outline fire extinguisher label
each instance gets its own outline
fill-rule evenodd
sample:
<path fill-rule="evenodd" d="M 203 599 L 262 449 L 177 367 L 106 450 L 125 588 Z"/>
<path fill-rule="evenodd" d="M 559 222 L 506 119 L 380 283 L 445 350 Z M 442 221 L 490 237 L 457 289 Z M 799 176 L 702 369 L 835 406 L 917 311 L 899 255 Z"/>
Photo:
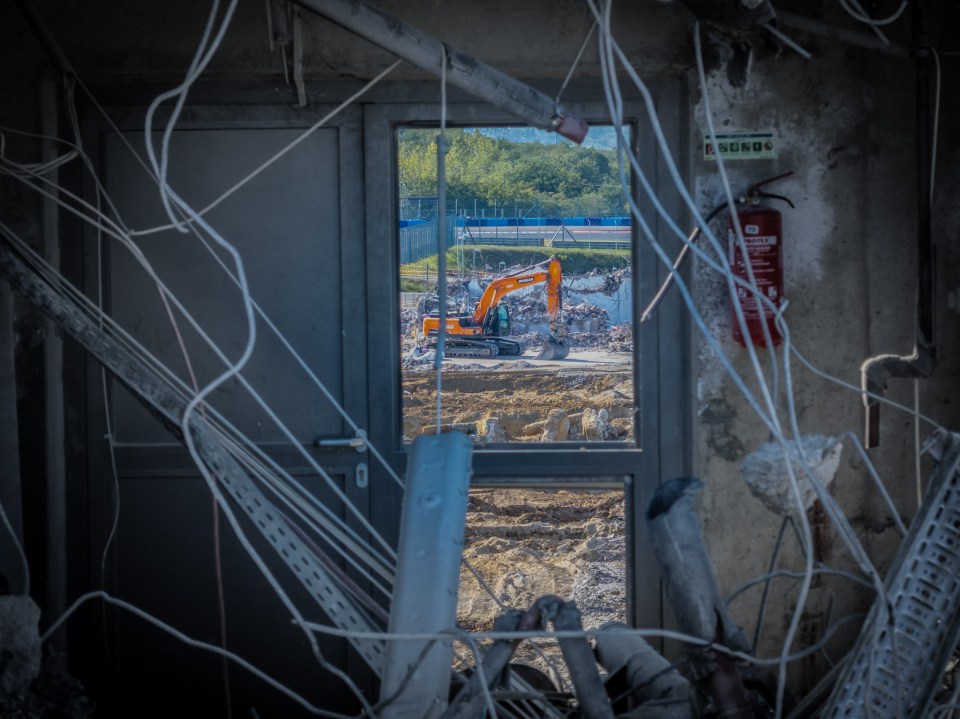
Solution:
<path fill-rule="evenodd" d="M 775 236 L 746 236 L 744 239 L 745 244 L 749 247 L 762 246 L 766 245 L 769 246 L 773 246 L 777 244 L 778 238 Z"/>
<path fill-rule="evenodd" d="M 744 236 L 749 263 L 757 286 L 762 293 L 778 305 L 780 299 L 777 287 L 780 271 L 779 254 L 777 250 L 778 239 L 776 235 Z M 742 279 L 747 280 L 746 263 L 738 245 L 735 233 L 730 229 L 728 236 L 730 247 L 730 261 L 736 274 Z M 737 294 L 746 317 L 751 320 L 760 318 L 762 312 L 753 293 L 742 287 L 737 287 Z"/>

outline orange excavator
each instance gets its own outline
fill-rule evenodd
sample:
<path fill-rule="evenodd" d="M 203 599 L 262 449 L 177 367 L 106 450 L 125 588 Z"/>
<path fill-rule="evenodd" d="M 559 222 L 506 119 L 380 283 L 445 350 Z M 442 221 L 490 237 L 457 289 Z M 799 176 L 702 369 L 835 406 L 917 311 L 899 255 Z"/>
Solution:
<path fill-rule="evenodd" d="M 490 357 L 501 355 L 520 355 L 522 351 L 520 343 L 505 336 L 510 330 L 510 318 L 507 304 L 500 302 L 508 293 L 545 282 L 551 333 L 535 359 L 561 359 L 567 356 L 569 350 L 561 320 L 561 285 L 562 275 L 560 261 L 555 257 L 546 261 L 494 279 L 486 288 L 472 313 L 458 313 L 446 316 L 445 356 Z M 422 316 L 422 337 L 433 338 L 437 336 L 440 324 L 438 313 L 429 313 Z"/>

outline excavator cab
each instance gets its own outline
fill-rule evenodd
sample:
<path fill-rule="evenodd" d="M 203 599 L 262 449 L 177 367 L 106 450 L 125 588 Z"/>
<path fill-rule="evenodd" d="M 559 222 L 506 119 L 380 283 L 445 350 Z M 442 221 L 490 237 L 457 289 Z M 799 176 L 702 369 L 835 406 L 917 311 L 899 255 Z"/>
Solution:
<path fill-rule="evenodd" d="M 508 336 L 510 331 L 510 316 L 508 307 L 504 302 L 496 307 L 496 316 L 493 328 L 493 333 L 497 336 Z"/>

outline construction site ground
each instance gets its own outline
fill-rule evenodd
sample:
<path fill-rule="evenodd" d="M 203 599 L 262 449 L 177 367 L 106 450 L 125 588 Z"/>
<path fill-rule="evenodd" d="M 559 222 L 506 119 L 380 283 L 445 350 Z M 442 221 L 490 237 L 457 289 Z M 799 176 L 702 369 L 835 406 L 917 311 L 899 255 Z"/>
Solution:
<path fill-rule="evenodd" d="M 559 360 L 535 359 L 549 331 L 542 291 L 508 296 L 512 322 L 511 337 L 525 348 L 519 357 L 443 358 L 441 426 L 462 431 L 474 440 L 476 451 L 518 443 L 593 442 L 632 444 L 635 436 L 635 416 L 632 322 L 622 318 L 616 303 L 629 307 L 629 296 L 623 294 L 630 276 L 628 268 L 572 279 L 593 293 L 579 294 L 565 285 L 564 316 L 569 355 Z M 473 489 L 469 501 L 464 554 L 467 564 L 461 571 L 458 623 L 468 631 L 491 631 L 495 618 L 510 608 L 525 610 L 545 594 L 577 602 L 585 628 L 595 628 L 611 620 L 626 620 L 624 495 L 621 489 L 516 488 Z M 412 306 L 401 317 L 403 344 L 402 351 L 403 431 L 406 441 L 437 429 L 435 350 L 416 331 L 420 316 Z M 555 644 L 522 642 L 514 659 L 538 667 L 562 685 L 568 677 Z M 464 647 L 464 667 L 474 663 Z"/>
<path fill-rule="evenodd" d="M 469 566 L 462 569 L 459 596 L 458 625 L 470 631 L 490 631 L 495 618 L 507 609 L 527 609 L 539 597 L 552 594 L 576 603 L 585 628 L 595 628 L 609 621 L 625 621 L 626 605 L 624 517 L 624 494 L 619 490 L 514 489 L 476 489 L 471 492 L 467 519 L 464 556 Z M 527 640 L 519 646 L 514 659 L 541 669 L 561 685 L 569 676 L 559 659 L 559 650 L 554 642 L 540 641 L 537 647 Z"/>
<path fill-rule="evenodd" d="M 629 442 L 633 437 L 634 400 L 633 395 L 632 354 L 624 352 L 573 349 L 567 358 L 560 360 L 535 360 L 535 350 L 528 350 L 522 357 L 496 358 L 461 358 L 444 360 L 442 375 L 442 424 L 465 432 L 479 443 L 584 440 Z M 403 371 L 403 433 L 408 439 L 436 429 L 436 375 L 430 364 Z M 600 434 L 591 434 L 590 417 L 601 417 L 601 410 L 605 411 L 604 423 L 608 430 L 601 440 Z M 562 412 L 559 424 L 567 423 L 567 431 L 552 431 L 544 425 L 552 415 L 556 420 Z M 584 415 L 589 425 L 584 433 Z M 496 423 L 491 431 L 490 420 Z"/>

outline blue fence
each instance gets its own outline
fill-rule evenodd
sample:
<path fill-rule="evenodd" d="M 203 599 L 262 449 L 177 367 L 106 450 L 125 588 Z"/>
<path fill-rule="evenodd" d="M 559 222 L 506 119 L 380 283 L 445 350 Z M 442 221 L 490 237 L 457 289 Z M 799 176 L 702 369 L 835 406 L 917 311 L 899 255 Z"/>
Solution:
<path fill-rule="evenodd" d="M 612 228 L 630 228 L 631 217 L 583 217 L 562 217 L 521 218 L 513 217 L 487 218 L 450 217 L 447 226 L 447 247 L 453 246 L 460 233 L 465 229 L 473 241 L 485 244 L 534 246 L 601 247 L 621 248 L 630 246 L 629 235 Z M 437 224 L 436 219 L 406 219 L 399 222 L 400 264 L 408 264 L 435 254 L 437 250 L 436 238 Z M 611 232 L 598 235 L 596 229 L 576 235 L 568 230 L 565 236 L 556 232 L 540 233 L 539 228 L 572 228 L 611 228 Z M 483 233 L 483 228 L 508 228 L 516 228 L 508 234 Z M 519 228 L 532 228 L 539 229 L 534 233 Z M 475 235 L 469 232 L 470 228 L 478 228 Z"/>
<path fill-rule="evenodd" d="M 631 220 L 630 216 L 608 217 L 595 217 L 582 216 L 578 217 L 544 217 L 536 218 L 520 217 L 480 218 L 460 217 L 456 218 L 457 227 L 556 227 L 560 226 L 571 227 L 631 227 Z M 401 221 L 401 226 L 406 222 L 412 221 Z"/>

